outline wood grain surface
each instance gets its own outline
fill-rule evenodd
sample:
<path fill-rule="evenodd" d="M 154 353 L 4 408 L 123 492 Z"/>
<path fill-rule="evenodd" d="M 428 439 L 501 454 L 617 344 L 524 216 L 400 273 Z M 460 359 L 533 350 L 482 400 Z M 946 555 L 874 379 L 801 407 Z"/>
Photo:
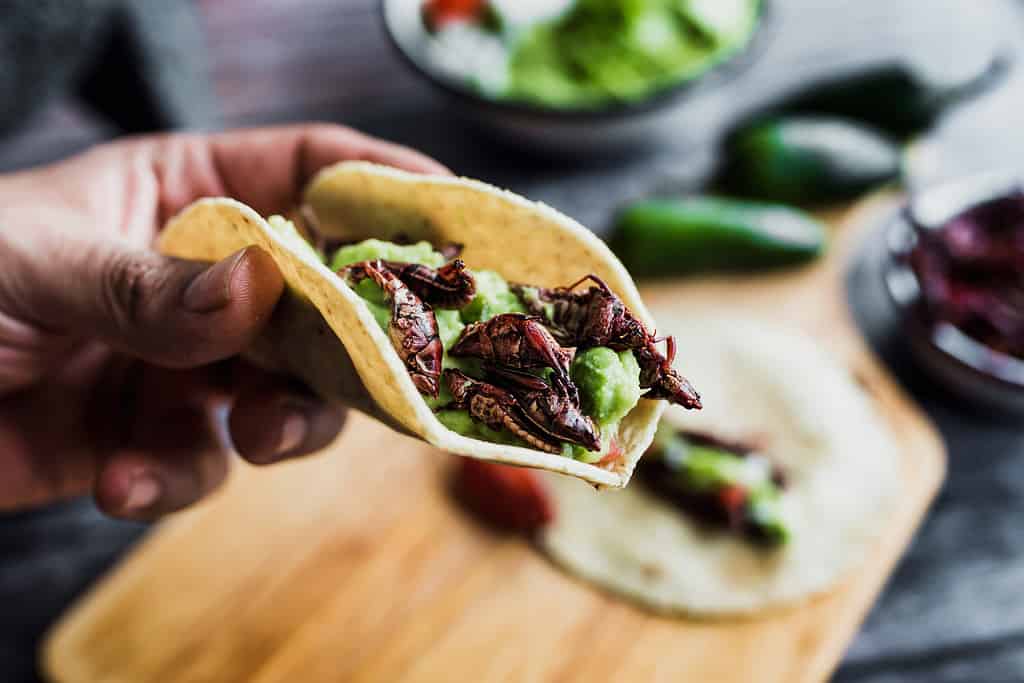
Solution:
<path fill-rule="evenodd" d="M 828 258 L 808 268 L 765 276 L 694 281 L 646 288 L 652 305 L 740 310 L 805 329 L 842 357 L 876 401 L 902 447 L 906 488 L 889 530 L 864 565 L 831 592 L 795 607 L 738 620 L 686 621 L 652 616 L 561 573 L 523 539 L 500 536 L 480 527 L 450 504 L 444 489 L 450 458 L 355 415 L 337 445 L 312 459 L 263 470 L 238 465 L 225 489 L 207 503 L 167 521 L 64 618 L 50 635 L 43 653 L 44 670 L 59 683 L 136 683 L 140 681 L 245 681 L 253 683 L 352 681 L 658 681 L 806 683 L 827 679 L 917 526 L 943 478 L 945 451 L 935 431 L 870 355 L 847 316 L 842 280 L 844 266 L 856 244 L 894 204 L 894 196 L 883 194 L 831 219 L 839 227 Z"/>

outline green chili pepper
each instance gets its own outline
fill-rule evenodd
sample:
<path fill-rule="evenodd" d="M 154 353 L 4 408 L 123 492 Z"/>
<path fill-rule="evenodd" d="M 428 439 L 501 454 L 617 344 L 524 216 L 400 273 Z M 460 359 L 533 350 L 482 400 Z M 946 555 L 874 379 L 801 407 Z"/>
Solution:
<path fill-rule="evenodd" d="M 611 245 L 628 269 L 637 276 L 659 276 L 723 270 L 739 270 L 780 266 L 806 261 L 823 253 L 826 243 L 826 230 L 823 224 L 804 212 L 780 205 L 711 197 L 697 196 L 673 199 L 654 199 L 638 201 L 623 208 L 618 215 Z"/>
<path fill-rule="evenodd" d="M 1008 66 L 1008 59 L 1003 55 L 995 55 L 973 72 L 952 76 L 941 73 L 928 74 L 905 63 L 890 63 L 814 82 L 769 107 L 773 112 L 827 114 L 854 119 L 874 126 L 902 139 L 929 129 L 947 109 L 988 89 L 1000 81 Z"/>
<path fill-rule="evenodd" d="M 852 198 L 896 177 L 900 168 L 900 149 L 876 129 L 840 119 L 802 116 L 787 118 L 762 120 L 739 129 L 730 136 L 726 144 L 726 160 L 719 179 L 723 187 L 741 196 L 800 204 L 813 204 Z"/>

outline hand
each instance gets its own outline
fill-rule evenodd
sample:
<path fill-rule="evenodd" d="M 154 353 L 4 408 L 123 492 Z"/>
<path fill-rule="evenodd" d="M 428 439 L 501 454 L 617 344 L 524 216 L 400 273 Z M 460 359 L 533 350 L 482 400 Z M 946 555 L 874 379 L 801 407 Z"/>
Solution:
<path fill-rule="evenodd" d="M 104 145 L 57 165 L 0 177 L 0 510 L 39 504 L 92 490 L 101 509 L 115 516 L 148 519 L 189 505 L 216 487 L 226 475 L 229 451 L 222 434 L 225 414 L 233 448 L 250 462 L 264 464 L 314 451 L 329 443 L 342 425 L 343 414 L 321 403 L 300 387 L 241 362 L 236 356 L 257 335 L 283 289 L 282 278 L 269 255 L 252 246 L 212 266 L 162 257 L 149 250 L 157 230 L 170 216 L 198 197 L 226 195 L 239 199 L 265 215 L 283 212 L 295 204 L 305 181 L 322 166 L 344 159 L 364 159 L 423 173 L 447 173 L 442 166 L 415 152 L 337 126 L 311 125 L 241 131 L 209 136 L 175 135 L 132 139 Z"/>

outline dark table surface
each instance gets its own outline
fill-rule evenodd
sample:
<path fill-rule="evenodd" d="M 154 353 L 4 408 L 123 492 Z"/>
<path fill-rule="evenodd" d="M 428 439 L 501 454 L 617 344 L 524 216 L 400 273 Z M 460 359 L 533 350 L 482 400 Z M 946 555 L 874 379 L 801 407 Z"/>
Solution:
<path fill-rule="evenodd" d="M 438 98 L 402 66 L 388 48 L 371 1 L 311 0 L 298 5 L 280 0 L 208 0 L 201 5 L 214 88 L 227 126 L 308 119 L 340 121 L 422 148 L 459 172 L 499 183 L 556 206 L 601 233 L 614 205 L 656 189 L 693 187 L 714 161 L 714 139 L 730 121 L 777 92 L 823 74 L 873 61 L 900 58 L 950 69 L 993 40 L 1008 42 L 1024 62 L 1024 5 L 1012 0 L 775 0 L 775 29 L 760 61 L 733 82 L 692 102 L 680 116 L 678 135 L 644 156 L 586 165 L 527 157 L 468 133 Z M 844 683 L 885 683 L 896 681 L 983 683 L 1024 680 L 1024 488 L 1024 432 L 1018 422 L 964 409 L 915 369 L 906 354 L 879 289 L 876 240 L 872 240 L 849 272 L 851 305 L 866 334 L 904 384 L 938 424 L 950 450 L 949 477 L 929 517 L 834 677 Z M 145 531 L 140 526 L 105 520 L 85 501 L 0 519 L 0 681 L 30 681 L 36 640 L 59 611 Z M 1001 88 L 948 116 L 914 157 L 910 185 L 920 185 L 982 169 L 1024 166 L 1024 68 L 1018 68 Z M 117 133 L 110 125 L 66 101 L 56 101 L 13 137 L 0 140 L 0 170 L 11 170 L 59 158 Z M 202 36 L 180 36 L 201 50 Z"/>

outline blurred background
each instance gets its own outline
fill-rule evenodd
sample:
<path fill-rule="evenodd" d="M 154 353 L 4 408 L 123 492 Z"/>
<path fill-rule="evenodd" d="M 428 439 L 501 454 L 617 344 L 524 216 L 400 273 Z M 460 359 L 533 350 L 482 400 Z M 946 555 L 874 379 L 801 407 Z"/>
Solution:
<path fill-rule="evenodd" d="M 1004 54 L 1011 64 L 997 85 L 945 113 L 903 159 L 904 183 L 914 189 L 992 169 L 1021 170 L 1024 165 L 1024 3 L 1013 0 L 772 0 L 764 30 L 741 64 L 659 109 L 659 130 L 644 144 L 598 156 L 562 150 L 525 150 L 464 122 L 466 101 L 434 86 L 406 63 L 386 34 L 380 8 L 374 0 L 169 0 L 64 2 L 13 0 L 0 8 L 0 171 L 12 171 L 54 160 L 123 134 L 172 129 L 200 130 L 312 119 L 340 122 L 422 149 L 461 174 L 481 178 L 555 206 L 604 235 L 618 205 L 655 192 L 687 192 L 700 186 L 718 163 L 721 137 L 738 121 L 790 90 L 827 76 L 893 61 L 942 74 Z M 950 476 L 927 521 L 835 676 L 836 681 L 864 683 L 1024 680 L 1024 475 L 1024 435 L 1019 418 L 1003 418 L 967 407 L 913 364 L 882 293 L 871 244 L 849 275 L 851 305 L 862 328 L 895 373 L 938 424 L 950 451 Z M 34 681 L 34 645 L 52 618 L 145 531 L 140 526 L 103 520 L 88 503 L 78 502 L 0 520 L 0 681 Z"/>

